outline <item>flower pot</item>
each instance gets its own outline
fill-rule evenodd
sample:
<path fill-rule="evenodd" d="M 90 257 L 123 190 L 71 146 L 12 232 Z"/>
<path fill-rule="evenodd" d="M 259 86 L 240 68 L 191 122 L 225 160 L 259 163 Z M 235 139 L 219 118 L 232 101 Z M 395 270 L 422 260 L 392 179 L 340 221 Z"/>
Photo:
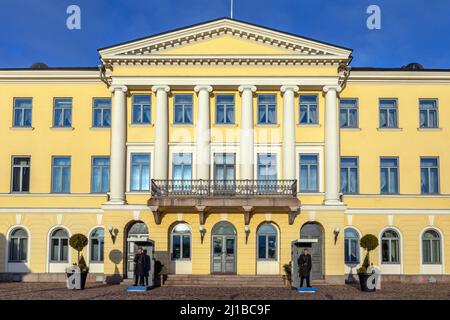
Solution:
<path fill-rule="evenodd" d="M 370 276 L 371 278 L 372 274 L 362 273 L 358 273 L 359 280 L 362 292 L 363 291 L 368 292 L 372 292 L 376 291 L 376 289 L 374 285 L 372 290 L 368 286 L 368 281 Z"/>
<path fill-rule="evenodd" d="M 76 266 L 74 266 L 66 269 L 67 279 L 67 287 L 68 289 L 77 290 L 83 290 L 85 287 L 86 282 L 88 274 L 88 270 L 81 270 Z"/>

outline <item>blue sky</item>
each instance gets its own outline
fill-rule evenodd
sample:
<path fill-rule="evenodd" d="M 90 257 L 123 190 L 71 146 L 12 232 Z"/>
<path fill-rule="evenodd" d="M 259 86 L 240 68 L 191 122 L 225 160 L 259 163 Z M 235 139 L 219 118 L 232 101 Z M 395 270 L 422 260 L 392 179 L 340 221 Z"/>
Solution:
<path fill-rule="evenodd" d="M 97 49 L 117 43 L 229 15 L 230 11 L 230 0 L 2 0 L 0 14 L 0 67 L 27 67 L 37 61 L 42 61 L 51 66 L 97 66 L 99 62 Z M 426 68 L 450 68 L 450 0 L 234 0 L 234 15 L 237 19 L 286 31 L 354 49 L 352 66 L 398 67 L 413 61 L 422 63 Z M 81 7 L 82 30 L 67 30 L 66 25 L 66 9 L 71 3 Z M 381 10 L 382 30 L 369 30 L 366 26 L 366 8 L 372 4 L 380 5 Z"/>

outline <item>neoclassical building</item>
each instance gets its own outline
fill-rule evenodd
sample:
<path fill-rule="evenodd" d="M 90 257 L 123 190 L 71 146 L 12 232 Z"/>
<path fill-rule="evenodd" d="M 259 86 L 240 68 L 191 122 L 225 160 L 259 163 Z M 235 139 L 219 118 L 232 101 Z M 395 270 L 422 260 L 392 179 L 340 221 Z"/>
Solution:
<path fill-rule="evenodd" d="M 51 68 L 38 63 L 27 69 L 0 69 L 0 273 L 3 278 L 19 277 L 25 281 L 62 279 L 65 268 L 76 260 L 76 253 L 68 244 L 69 236 L 83 232 L 90 240 L 83 254 L 98 281 L 129 278 L 133 271 L 132 257 L 137 246 L 149 247 L 163 266 L 162 274 L 192 274 L 283 275 L 283 265 L 290 263 L 292 240 L 312 238 L 313 278 L 342 284 L 347 273 L 362 262 L 365 253 L 359 246 L 359 239 L 366 234 L 376 234 L 381 245 L 371 254 L 372 261 L 394 280 L 406 278 L 447 280 L 450 268 L 450 70 L 431 70 L 414 63 L 401 68 L 351 68 L 352 50 L 339 46 L 240 21 L 223 18 L 99 49 L 101 68 Z"/>

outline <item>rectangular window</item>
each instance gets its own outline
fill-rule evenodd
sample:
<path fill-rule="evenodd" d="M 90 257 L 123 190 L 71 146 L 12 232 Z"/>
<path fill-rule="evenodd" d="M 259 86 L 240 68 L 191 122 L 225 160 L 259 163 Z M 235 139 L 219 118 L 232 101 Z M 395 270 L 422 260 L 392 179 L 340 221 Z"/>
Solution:
<path fill-rule="evenodd" d="M 420 128 L 438 128 L 438 117 L 437 100 L 435 99 L 420 99 L 419 102 L 420 124 Z"/>
<path fill-rule="evenodd" d="M 72 98 L 58 98 L 54 99 L 54 105 L 53 126 L 56 127 L 71 127 L 72 125 Z"/>
<path fill-rule="evenodd" d="M 341 128 L 358 128 L 358 103 L 357 99 L 341 99 L 340 102 L 340 117 L 339 119 Z"/>
<path fill-rule="evenodd" d="M 358 157 L 341 157 L 341 166 L 340 173 L 341 193 L 352 194 L 358 193 Z"/>
<path fill-rule="evenodd" d="M 258 154 L 257 159 L 257 178 L 258 192 L 267 192 L 269 193 L 276 192 L 277 182 L 277 154 L 272 154 L 266 153 L 268 154 Z"/>
<path fill-rule="evenodd" d="M 380 160 L 380 192 L 383 194 L 395 194 L 399 192 L 398 187 L 398 182 L 399 178 L 398 173 L 398 158 L 394 157 L 381 157 Z"/>
<path fill-rule="evenodd" d="M 147 94 L 137 94 L 132 96 L 132 124 L 151 124 L 151 95 Z"/>
<path fill-rule="evenodd" d="M 91 188 L 91 192 L 96 193 L 107 193 L 109 190 L 110 168 L 110 157 L 92 157 L 92 173 Z"/>
<path fill-rule="evenodd" d="M 318 154 L 300 154 L 300 192 L 319 192 L 319 186 L 318 179 L 319 181 L 318 158 Z"/>
<path fill-rule="evenodd" d="M 32 125 L 32 99 L 30 98 L 14 98 L 14 122 L 13 126 L 16 127 L 31 127 Z"/>
<path fill-rule="evenodd" d="M 94 98 L 93 103 L 93 127 L 105 128 L 109 128 L 111 124 L 111 99 L 109 98 Z"/>
<path fill-rule="evenodd" d="M 299 123 L 302 124 L 318 124 L 318 96 L 316 95 L 300 95 L 299 104 L 300 102 L 300 112 Z"/>
<path fill-rule="evenodd" d="M 438 157 L 423 157 L 420 159 L 421 173 L 421 194 L 435 194 L 439 193 L 439 172 Z"/>
<path fill-rule="evenodd" d="M 236 172 L 235 163 L 235 153 L 214 153 L 214 188 L 215 193 L 220 194 L 224 194 L 233 193 L 235 190 L 235 176 Z"/>
<path fill-rule="evenodd" d="M 234 95 L 230 94 L 218 94 L 216 97 L 216 124 L 235 124 L 235 99 Z"/>
<path fill-rule="evenodd" d="M 277 122 L 276 111 L 276 95 L 274 94 L 260 94 L 262 95 L 258 95 L 258 124 L 276 124 Z"/>
<path fill-rule="evenodd" d="M 190 258 L 191 236 L 187 234 L 186 235 L 180 234 L 173 234 L 172 239 L 172 258 L 173 260 L 190 259 Z"/>
<path fill-rule="evenodd" d="M 146 153 L 135 153 L 131 155 L 131 191 L 150 191 L 150 154 Z"/>
<path fill-rule="evenodd" d="M 380 128 L 398 128 L 398 119 L 397 100 L 393 99 L 380 99 L 379 104 L 380 102 L 379 109 L 379 124 Z"/>
<path fill-rule="evenodd" d="M 174 97 L 174 124 L 193 124 L 193 96 L 190 94 L 176 94 Z"/>
<path fill-rule="evenodd" d="M 52 193 L 70 193 L 71 166 L 71 157 L 53 157 L 52 162 Z"/>
<path fill-rule="evenodd" d="M 13 157 L 12 178 L 12 192 L 30 192 L 30 157 Z"/>
<path fill-rule="evenodd" d="M 173 153 L 173 168 L 172 175 L 174 187 L 177 190 L 190 190 L 192 181 L 192 153 Z"/>
<path fill-rule="evenodd" d="M 276 253 L 276 235 L 269 235 L 261 234 L 263 235 L 258 235 L 258 259 L 261 260 L 277 260 Z"/>

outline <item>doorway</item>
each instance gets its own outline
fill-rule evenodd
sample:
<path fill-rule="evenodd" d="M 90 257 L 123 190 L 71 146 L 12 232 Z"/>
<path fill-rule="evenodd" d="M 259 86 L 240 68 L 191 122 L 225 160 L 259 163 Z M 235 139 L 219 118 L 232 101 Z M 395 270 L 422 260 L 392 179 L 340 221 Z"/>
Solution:
<path fill-rule="evenodd" d="M 137 251 L 140 246 L 143 250 L 147 250 L 148 255 L 153 258 L 154 256 L 154 241 L 149 239 L 149 234 L 147 225 L 140 221 L 138 221 L 133 223 L 128 227 L 126 241 L 126 251 L 125 272 L 126 278 L 130 279 L 134 279 L 134 257 Z"/>
<path fill-rule="evenodd" d="M 236 240 L 236 231 L 234 227 L 231 223 L 225 222 L 220 222 L 215 225 L 212 231 L 212 260 L 211 273 L 216 274 L 236 274 L 236 253 L 237 249 Z"/>
<path fill-rule="evenodd" d="M 312 261 L 311 280 L 317 280 L 324 279 L 323 262 L 324 251 L 323 248 L 323 229 L 321 225 L 317 223 L 307 223 L 302 226 L 300 233 L 300 239 L 317 239 L 317 242 L 311 243 L 311 247 L 310 252 Z"/>

